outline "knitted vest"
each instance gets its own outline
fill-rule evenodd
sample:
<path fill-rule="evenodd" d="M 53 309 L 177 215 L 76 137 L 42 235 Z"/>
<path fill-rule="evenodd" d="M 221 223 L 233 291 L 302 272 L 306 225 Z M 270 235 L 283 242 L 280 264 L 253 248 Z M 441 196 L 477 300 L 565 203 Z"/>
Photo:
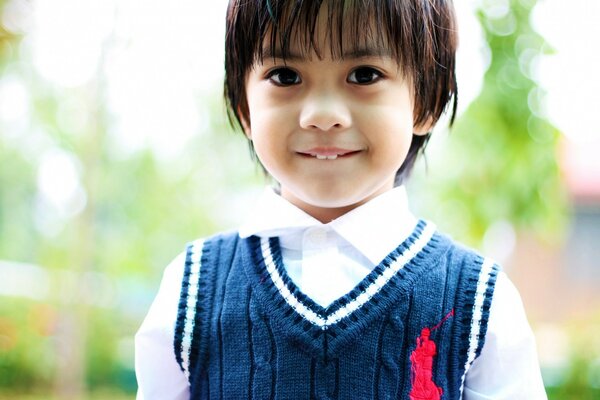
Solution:
<path fill-rule="evenodd" d="M 176 358 L 189 381 L 193 399 L 461 399 L 466 372 L 483 347 L 498 267 L 491 261 L 455 244 L 448 238 L 436 232 L 433 224 L 420 221 L 412 234 L 391 253 L 349 293 L 324 308 L 302 293 L 285 272 L 277 238 L 239 238 L 237 233 L 216 236 L 188 246 L 174 342 Z"/>

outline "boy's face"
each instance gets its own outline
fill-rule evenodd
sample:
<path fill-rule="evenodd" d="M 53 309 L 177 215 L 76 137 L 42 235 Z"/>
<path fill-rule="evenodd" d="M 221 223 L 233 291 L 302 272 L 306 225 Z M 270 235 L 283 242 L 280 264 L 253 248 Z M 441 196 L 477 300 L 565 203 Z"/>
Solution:
<path fill-rule="evenodd" d="M 325 33 L 325 18 L 319 18 L 317 32 L 322 58 L 313 53 L 306 57 L 302 56 L 297 44 L 292 43 L 285 62 L 278 56 L 279 50 L 265 48 L 263 61 L 258 63 L 249 71 L 246 82 L 246 95 L 250 119 L 244 125 L 247 136 L 252 140 L 257 156 L 270 175 L 281 184 L 281 196 L 322 222 L 329 222 L 384 192 L 393 188 L 395 175 L 405 159 L 410 146 L 413 133 L 419 130 L 413 127 L 413 99 L 410 79 L 403 74 L 397 62 L 386 49 L 368 45 L 359 52 L 344 55 L 343 59 L 332 59 Z"/>

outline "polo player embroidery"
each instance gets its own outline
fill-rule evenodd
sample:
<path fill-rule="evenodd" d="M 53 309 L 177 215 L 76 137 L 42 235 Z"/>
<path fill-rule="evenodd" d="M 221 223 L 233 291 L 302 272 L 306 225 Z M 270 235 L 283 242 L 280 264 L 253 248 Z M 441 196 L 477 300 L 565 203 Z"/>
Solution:
<path fill-rule="evenodd" d="M 417 346 L 410 356 L 411 366 L 411 391 L 409 394 L 410 400 L 440 400 L 442 396 L 443 392 L 442 388 L 438 387 L 433 380 L 433 367 L 434 357 L 437 353 L 436 345 L 434 341 L 430 339 L 431 331 L 438 329 L 447 319 L 454 315 L 454 310 L 451 310 L 438 324 L 431 329 L 427 327 L 423 328 L 420 335 L 416 340 Z"/>

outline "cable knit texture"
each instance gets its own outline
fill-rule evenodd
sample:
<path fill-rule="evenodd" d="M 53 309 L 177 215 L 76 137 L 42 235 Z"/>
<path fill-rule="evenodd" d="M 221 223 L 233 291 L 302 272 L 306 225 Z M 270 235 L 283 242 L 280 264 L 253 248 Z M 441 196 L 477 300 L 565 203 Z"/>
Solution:
<path fill-rule="evenodd" d="M 483 347 L 498 266 L 436 232 L 433 224 L 421 220 L 412 234 L 391 253 L 350 292 L 324 308 L 303 294 L 285 272 L 277 238 L 241 238 L 235 233 L 222 234 L 189 245 L 175 330 L 174 349 L 177 361 L 189 380 L 193 399 L 460 399 L 468 369 Z"/>

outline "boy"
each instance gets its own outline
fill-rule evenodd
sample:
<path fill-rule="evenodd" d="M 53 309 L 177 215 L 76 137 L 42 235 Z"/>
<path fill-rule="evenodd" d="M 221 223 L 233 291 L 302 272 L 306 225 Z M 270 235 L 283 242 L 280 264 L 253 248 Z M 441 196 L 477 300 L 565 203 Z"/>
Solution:
<path fill-rule="evenodd" d="M 136 338 L 136 363 L 141 399 L 461 399 L 545 399 L 533 339 L 516 290 L 493 262 L 455 244 L 430 223 L 418 220 L 409 212 L 403 183 L 432 128 L 450 101 L 456 109 L 454 62 L 456 31 L 452 3 L 444 0 L 388 0 L 339 1 L 230 0 L 227 17 L 225 94 L 231 114 L 240 124 L 262 166 L 277 183 L 277 189 L 267 191 L 250 219 L 238 231 L 195 242 L 166 269 L 159 293 Z"/>

